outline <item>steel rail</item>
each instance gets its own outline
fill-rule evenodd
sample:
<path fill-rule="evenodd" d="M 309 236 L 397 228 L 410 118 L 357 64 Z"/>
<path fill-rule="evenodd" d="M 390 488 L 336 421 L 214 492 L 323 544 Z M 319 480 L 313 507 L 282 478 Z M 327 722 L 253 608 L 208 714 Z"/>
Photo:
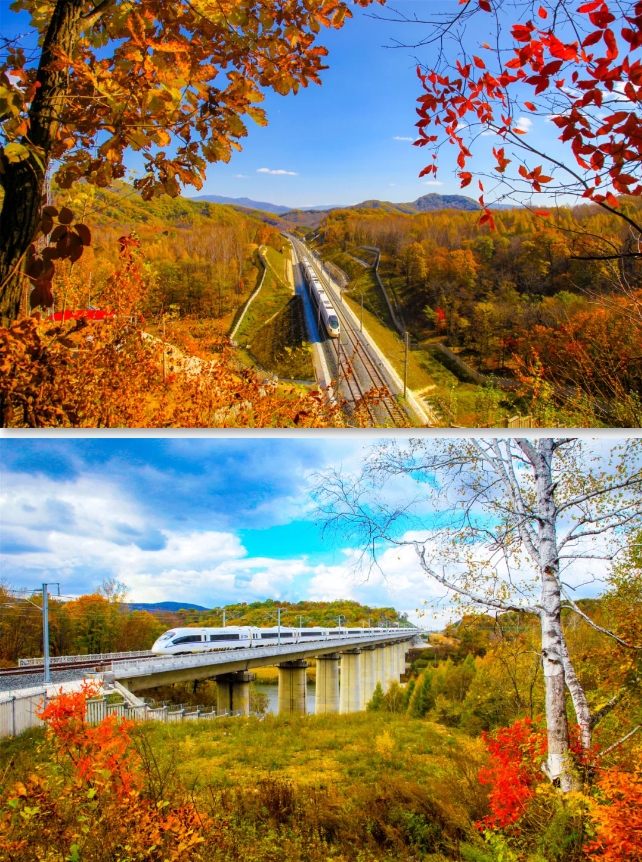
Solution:
<path fill-rule="evenodd" d="M 327 276 L 308 252 L 304 245 L 298 240 L 294 240 L 301 248 L 299 255 L 310 260 L 326 291 L 333 300 L 334 309 L 340 319 L 341 329 L 345 334 L 352 351 L 351 365 L 357 358 L 361 366 L 363 373 L 375 389 L 385 389 L 388 394 L 383 396 L 380 401 L 395 427 L 408 427 L 408 417 L 395 400 L 392 394 L 390 384 L 369 353 L 368 346 L 361 333 L 356 330 L 342 306 L 343 300 L 337 298 L 334 288 L 328 282 Z M 349 388 L 353 401 L 356 401 L 352 387 L 349 382 L 350 378 L 354 379 L 361 398 L 363 398 L 364 390 L 355 371 L 351 374 L 352 369 L 347 367 L 344 371 L 344 377 Z M 376 428 L 375 418 L 368 404 L 367 409 Z M 341 372 L 340 361 L 338 361 L 339 373 Z"/>

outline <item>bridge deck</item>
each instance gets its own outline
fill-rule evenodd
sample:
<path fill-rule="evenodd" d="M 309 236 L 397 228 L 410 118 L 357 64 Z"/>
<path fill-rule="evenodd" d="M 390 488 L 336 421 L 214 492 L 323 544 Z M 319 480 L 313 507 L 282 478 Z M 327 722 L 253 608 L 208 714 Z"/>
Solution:
<path fill-rule="evenodd" d="M 395 636 L 390 634 L 369 636 L 344 637 L 310 643 L 304 643 L 222 650 L 186 656 L 162 657 L 140 661 L 116 661 L 111 665 L 115 678 L 134 691 L 169 683 L 197 679 L 203 679 L 225 673 L 247 670 L 257 667 L 276 664 L 281 661 L 311 658 L 324 654 L 364 646 L 390 643 L 414 638 L 419 632 L 401 629 Z"/>

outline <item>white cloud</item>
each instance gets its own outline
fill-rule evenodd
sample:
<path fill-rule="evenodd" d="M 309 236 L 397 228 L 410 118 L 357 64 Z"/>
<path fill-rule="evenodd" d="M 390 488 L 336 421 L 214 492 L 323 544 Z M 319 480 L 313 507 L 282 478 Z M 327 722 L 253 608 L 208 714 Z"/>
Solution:
<path fill-rule="evenodd" d="M 249 178 L 249 176 L 241 174 L 237 174 L 233 176 L 236 178 Z"/>
<path fill-rule="evenodd" d="M 256 170 L 257 172 L 264 173 L 272 175 L 283 175 L 296 176 L 299 175 L 295 172 L 283 170 L 281 169 L 275 170 L 267 168 L 261 168 Z"/>
<path fill-rule="evenodd" d="M 516 128 L 517 128 L 527 133 L 531 128 L 533 124 L 531 119 L 527 117 L 520 117 L 516 124 Z"/>
<path fill-rule="evenodd" d="M 394 135 L 393 140 L 411 142 L 415 140 L 416 139 L 412 137 L 400 136 L 395 136 Z"/>
<path fill-rule="evenodd" d="M 424 184 L 428 186 L 441 186 L 445 185 L 442 182 L 434 180 L 435 181 L 426 181 Z"/>
<path fill-rule="evenodd" d="M 391 183 L 387 184 L 391 187 L 393 187 L 397 185 L 394 183 Z"/>

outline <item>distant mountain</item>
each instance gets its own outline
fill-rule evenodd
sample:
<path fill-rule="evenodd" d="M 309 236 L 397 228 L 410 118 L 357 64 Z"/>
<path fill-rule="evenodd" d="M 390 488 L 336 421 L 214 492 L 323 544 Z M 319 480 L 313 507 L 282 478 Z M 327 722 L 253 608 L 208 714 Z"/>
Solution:
<path fill-rule="evenodd" d="M 165 601 L 154 603 L 127 603 L 130 610 L 145 610 L 151 612 L 165 611 L 174 612 L 178 611 L 182 609 L 204 611 L 209 609 L 196 604 L 185 602 Z"/>
<path fill-rule="evenodd" d="M 235 198 L 213 195 L 201 195 L 190 199 L 197 201 L 204 201 L 223 204 L 234 205 L 247 208 L 260 210 L 271 213 L 280 214 L 287 212 L 293 208 L 265 202 L 255 201 L 246 197 L 239 198 Z"/>
<path fill-rule="evenodd" d="M 296 208 L 273 204 L 268 202 L 255 201 L 249 198 L 235 198 L 213 195 L 202 195 L 190 199 L 196 201 L 204 201 L 260 210 L 289 218 L 293 221 L 299 221 L 297 214 L 304 212 L 326 212 L 336 209 L 383 209 L 387 211 L 413 214 L 444 209 L 479 210 L 480 206 L 476 201 L 469 197 L 461 195 L 443 195 L 436 193 L 431 193 L 418 198 L 415 202 L 403 203 L 396 203 L 374 199 L 351 205 L 320 205 Z"/>
<path fill-rule="evenodd" d="M 238 206 L 251 209 L 256 209 L 280 215 L 287 212 L 293 211 L 294 208 L 286 206 L 273 204 L 268 202 L 255 201 L 247 197 L 235 198 L 213 195 L 202 195 L 192 198 L 190 200 L 211 202 Z M 317 205 L 319 206 L 304 207 L 298 208 L 304 211 L 309 211 L 320 210 L 327 211 L 333 209 L 342 208 L 343 205 Z"/>

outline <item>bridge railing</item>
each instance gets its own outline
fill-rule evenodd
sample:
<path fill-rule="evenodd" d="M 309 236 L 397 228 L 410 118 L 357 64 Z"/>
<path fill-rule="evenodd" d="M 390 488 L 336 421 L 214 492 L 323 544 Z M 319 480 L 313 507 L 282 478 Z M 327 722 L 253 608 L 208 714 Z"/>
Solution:
<path fill-rule="evenodd" d="M 56 665 L 86 661 L 95 661 L 100 662 L 131 658 L 141 658 L 154 655 L 151 650 L 141 650 L 137 651 L 129 651 L 99 654 L 84 654 L 65 656 L 58 656 L 50 657 L 50 666 Z M 23 667 L 44 665 L 44 657 L 34 657 L 32 658 L 24 658 L 18 660 L 18 666 Z"/>

